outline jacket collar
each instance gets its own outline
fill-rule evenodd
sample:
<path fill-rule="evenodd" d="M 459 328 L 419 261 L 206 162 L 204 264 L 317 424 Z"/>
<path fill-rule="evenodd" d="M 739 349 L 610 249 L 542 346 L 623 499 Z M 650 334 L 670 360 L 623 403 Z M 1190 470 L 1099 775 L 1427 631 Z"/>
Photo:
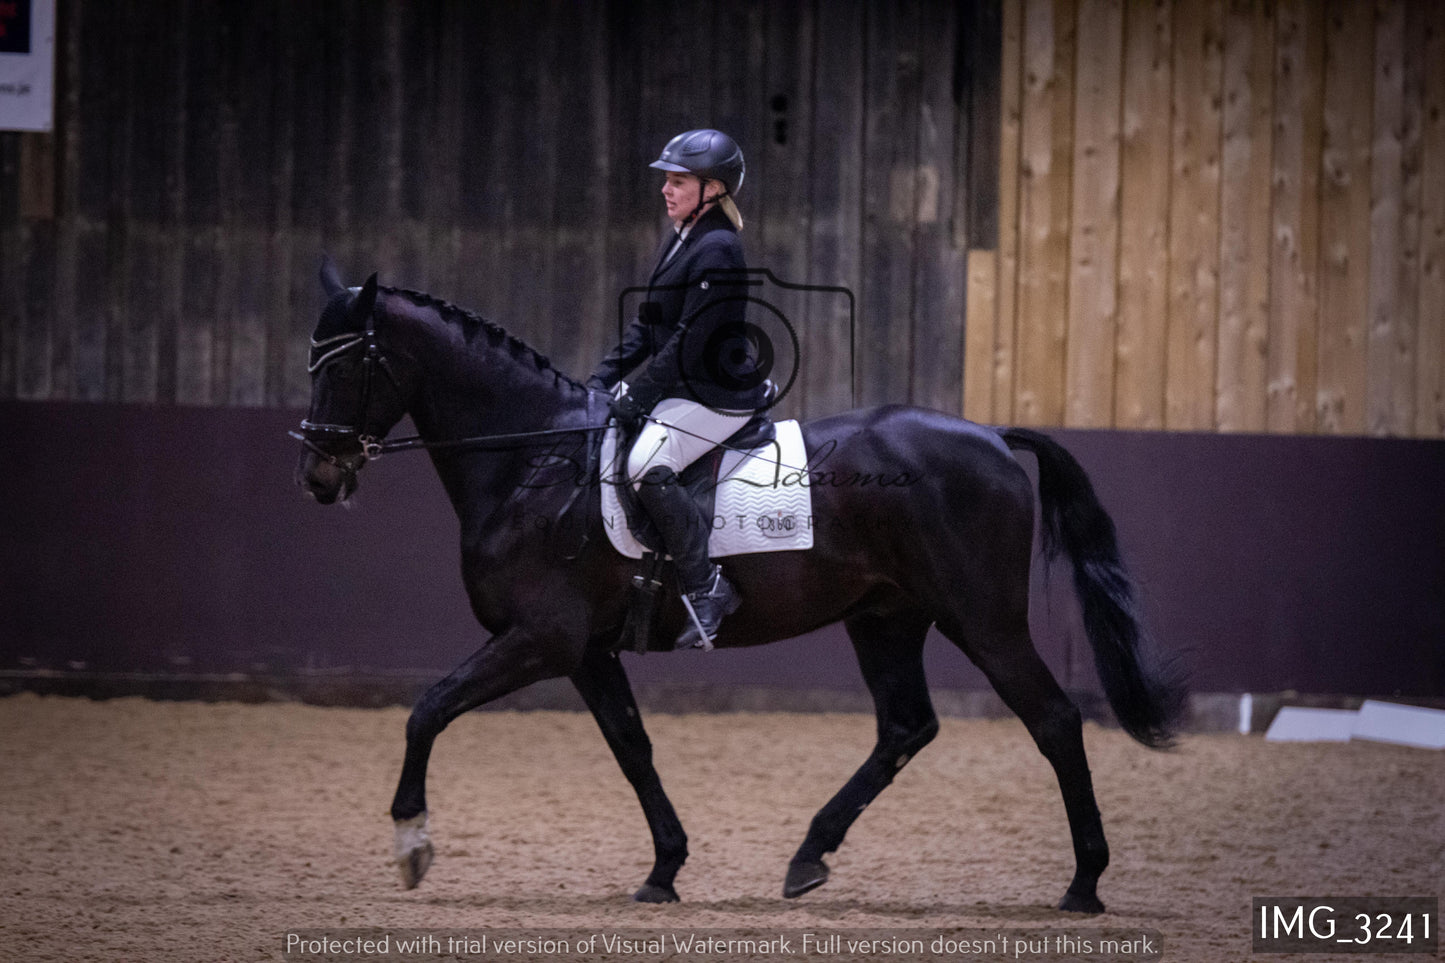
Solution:
<path fill-rule="evenodd" d="M 725 230 L 736 233 L 736 229 L 719 206 L 715 205 L 695 221 L 684 243 L 686 245 L 707 234 L 717 230 Z"/>
<path fill-rule="evenodd" d="M 664 259 L 677 241 L 677 232 L 675 228 L 667 231 L 657 252 L 652 277 L 656 277 L 670 266 L 679 262 L 686 250 L 702 237 L 717 230 L 724 230 L 736 233 L 736 229 L 721 208 L 715 205 L 695 221 L 682 242 L 682 250 L 664 263 Z"/>

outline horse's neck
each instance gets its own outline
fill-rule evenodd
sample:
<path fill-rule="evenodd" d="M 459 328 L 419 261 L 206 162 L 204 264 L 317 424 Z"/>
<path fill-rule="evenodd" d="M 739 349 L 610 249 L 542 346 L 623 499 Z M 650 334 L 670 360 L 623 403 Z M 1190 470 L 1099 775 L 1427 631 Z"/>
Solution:
<path fill-rule="evenodd" d="M 494 344 L 489 334 L 480 334 L 466 354 L 458 354 L 450 338 L 440 345 L 438 354 L 426 366 L 423 388 L 411 414 L 421 436 L 430 443 L 478 439 L 476 447 L 435 452 L 432 459 L 465 529 L 474 528 L 513 498 L 535 461 L 535 452 L 547 450 L 545 442 L 537 446 L 521 443 L 487 444 L 480 439 L 546 432 L 553 429 L 579 426 L 587 422 L 587 394 L 548 368 L 540 367 L 532 356 L 504 339 Z"/>
<path fill-rule="evenodd" d="M 559 375 L 543 358 L 496 326 L 450 305 L 406 292 L 388 292 L 379 308 L 395 328 L 397 340 L 420 368 L 423 385 L 421 396 L 413 402 L 413 418 L 430 441 L 490 434 L 539 430 L 556 417 L 565 418 L 572 409 L 585 404 L 584 394 L 575 383 Z"/>
<path fill-rule="evenodd" d="M 418 429 L 430 440 L 478 439 L 476 447 L 433 451 L 432 461 L 460 522 L 464 545 L 482 544 L 499 524 L 515 524 L 531 515 L 550 517 L 577 477 L 558 467 L 559 459 L 579 468 L 587 462 L 584 446 L 590 443 L 590 434 L 533 435 L 565 427 L 581 426 L 587 422 L 585 397 L 553 408 L 549 417 L 538 417 L 537 409 L 523 402 L 507 408 L 508 418 L 456 420 L 445 434 L 422 428 L 423 419 L 418 421 Z M 499 436 L 534 435 L 535 439 L 488 443 L 482 440 Z"/>
<path fill-rule="evenodd" d="M 428 441 L 437 442 L 463 438 L 532 433 L 570 424 L 585 406 L 585 395 L 571 392 L 564 383 L 556 383 L 549 373 L 516 371 L 502 372 L 490 367 L 451 372 L 448 381 L 439 384 L 430 379 L 422 393 L 424 397 L 413 414 L 419 430 Z"/>

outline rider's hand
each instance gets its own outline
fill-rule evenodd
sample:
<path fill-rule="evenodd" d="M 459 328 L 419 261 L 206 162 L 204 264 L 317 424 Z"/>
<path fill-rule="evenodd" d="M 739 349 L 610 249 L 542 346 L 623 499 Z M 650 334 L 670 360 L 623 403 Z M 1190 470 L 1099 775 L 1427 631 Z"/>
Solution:
<path fill-rule="evenodd" d="M 621 423 L 631 424 L 641 420 L 645 412 L 641 405 L 630 395 L 611 398 L 608 404 L 610 412 Z"/>

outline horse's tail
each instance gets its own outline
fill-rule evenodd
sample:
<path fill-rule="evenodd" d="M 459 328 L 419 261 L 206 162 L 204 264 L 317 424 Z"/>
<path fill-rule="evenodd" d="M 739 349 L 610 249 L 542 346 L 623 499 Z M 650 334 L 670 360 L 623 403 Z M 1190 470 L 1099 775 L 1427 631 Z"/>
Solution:
<path fill-rule="evenodd" d="M 1094 654 L 1095 665 L 1106 696 L 1121 726 L 1136 740 L 1152 748 L 1170 747 L 1184 712 L 1186 695 L 1183 673 L 1177 662 L 1157 662 L 1149 647 L 1136 602 L 1134 583 L 1120 556 L 1114 523 L 1100 502 L 1085 471 L 1068 451 L 1045 434 L 1021 428 L 1001 429 L 1001 437 L 1010 448 L 1033 452 L 1038 462 L 1042 542 L 1046 556 L 1051 559 L 1062 552 L 1072 564 L 1075 585 L 1081 602 L 1085 629 Z"/>

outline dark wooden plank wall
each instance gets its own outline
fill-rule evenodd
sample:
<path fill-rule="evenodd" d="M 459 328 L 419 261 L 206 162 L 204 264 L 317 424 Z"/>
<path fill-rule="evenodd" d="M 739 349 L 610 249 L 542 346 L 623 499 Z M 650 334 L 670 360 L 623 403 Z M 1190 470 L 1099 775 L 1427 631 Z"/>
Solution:
<path fill-rule="evenodd" d="M 832 0 L 482 4 L 468 2 L 141 0 L 59 0 L 56 133 L 0 136 L 0 397 L 235 406 L 293 406 L 306 402 L 305 342 L 319 305 L 314 268 L 326 249 L 356 282 L 373 269 L 388 283 L 428 290 L 495 318 L 580 375 L 616 336 L 618 292 L 640 280 L 661 228 L 658 175 L 645 167 L 672 133 L 703 124 L 732 131 L 748 153 L 748 180 L 740 196 L 750 260 L 788 281 L 848 287 L 856 297 L 852 332 L 848 299 L 819 293 L 778 303 L 799 331 L 803 373 L 785 410 L 815 415 L 863 402 L 912 401 L 956 412 L 961 402 L 966 250 L 996 243 L 998 2 Z"/>

